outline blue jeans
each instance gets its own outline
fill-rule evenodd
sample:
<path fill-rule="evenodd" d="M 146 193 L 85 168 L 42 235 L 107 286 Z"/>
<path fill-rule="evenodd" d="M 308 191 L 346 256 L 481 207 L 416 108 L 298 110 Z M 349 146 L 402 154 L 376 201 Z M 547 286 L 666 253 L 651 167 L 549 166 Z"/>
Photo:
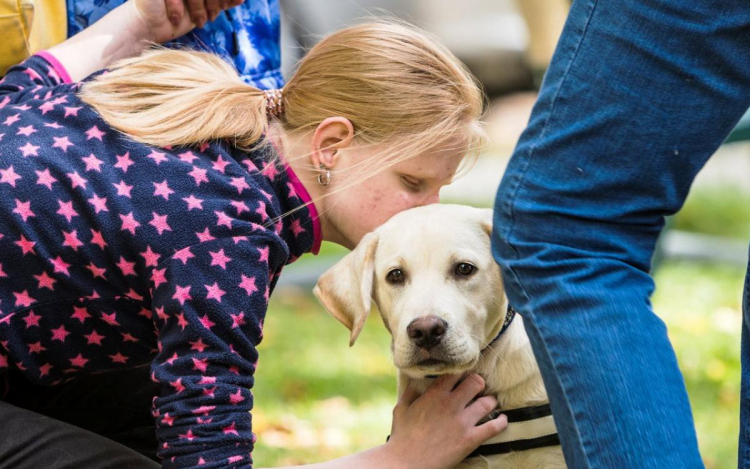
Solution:
<path fill-rule="evenodd" d="M 549 394 L 567 463 L 572 468 L 703 468 L 685 386 L 664 324 L 653 312 L 649 298 L 655 286 L 649 274 L 654 247 L 667 217 L 682 206 L 694 177 L 750 105 L 750 2 L 745 0 L 575 0 L 528 125 L 519 142 L 500 185 L 495 204 L 493 255 L 502 268 L 508 298 L 523 316 Z M 740 467 L 750 468 L 749 349 L 744 341 Z M 750 338 L 745 316 L 744 339 Z"/>

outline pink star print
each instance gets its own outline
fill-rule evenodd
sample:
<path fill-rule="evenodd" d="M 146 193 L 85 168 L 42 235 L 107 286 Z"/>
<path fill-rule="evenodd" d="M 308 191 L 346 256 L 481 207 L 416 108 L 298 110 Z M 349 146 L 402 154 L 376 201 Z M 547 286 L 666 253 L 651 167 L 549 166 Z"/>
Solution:
<path fill-rule="evenodd" d="M 37 315 L 32 311 L 30 311 L 28 315 L 22 319 L 26 322 L 26 328 L 29 328 L 33 326 L 39 326 L 39 320 L 41 319 L 41 315 Z"/>
<path fill-rule="evenodd" d="M 150 245 L 147 245 L 147 250 L 141 253 L 141 255 L 143 258 L 147 267 L 156 267 L 158 264 L 158 260 L 161 256 L 153 251 Z"/>
<path fill-rule="evenodd" d="M 52 188 L 52 184 L 58 180 L 50 175 L 49 169 L 45 169 L 44 171 L 40 171 L 36 170 L 35 171 L 38 176 L 37 184 L 44 185 L 51 190 Z"/>
<path fill-rule="evenodd" d="M 230 394 L 229 399 L 230 403 L 234 405 L 238 404 L 246 399 L 241 395 L 241 389 L 238 388 L 236 392 L 232 394 Z"/>
<path fill-rule="evenodd" d="M 178 155 L 180 160 L 187 163 L 193 163 L 191 162 L 198 158 L 192 152 L 188 151 Z"/>
<path fill-rule="evenodd" d="M 92 152 L 88 157 L 81 158 L 86 164 L 85 171 L 92 171 L 101 172 L 101 166 L 104 162 L 96 157 Z"/>
<path fill-rule="evenodd" d="M 25 202 L 21 202 L 19 199 L 15 199 L 16 206 L 13 212 L 19 214 L 22 218 L 25 223 L 29 217 L 35 216 L 34 212 L 30 208 L 30 201 Z"/>
<path fill-rule="evenodd" d="M 75 188 L 81 186 L 85 189 L 86 188 L 87 180 L 79 175 L 77 171 L 76 171 L 72 173 L 67 173 L 67 175 L 70 179 L 72 184 L 72 188 Z"/>
<path fill-rule="evenodd" d="M 204 373 L 207 371 L 208 364 L 208 360 L 206 359 L 199 359 L 194 357 L 190 357 L 193 362 L 193 369 L 201 372 Z"/>
<path fill-rule="evenodd" d="M 100 140 L 98 141 L 102 141 L 102 137 L 106 134 L 102 131 L 95 125 L 86 131 L 87 139 L 88 140 L 92 139 L 94 138 Z"/>
<path fill-rule="evenodd" d="M 29 348 L 29 353 L 40 353 L 43 351 L 47 350 L 46 348 L 41 345 L 41 342 L 37 342 L 32 344 L 28 344 Z"/>
<path fill-rule="evenodd" d="M 22 177 L 14 171 L 13 165 L 11 165 L 4 170 L 0 168 L 0 183 L 7 183 L 15 188 L 16 186 L 16 181 Z"/>
<path fill-rule="evenodd" d="M 232 220 L 226 213 L 217 211 L 214 211 L 214 212 L 218 219 L 217 224 L 218 225 L 222 226 L 226 226 L 227 228 L 231 228 Z"/>
<path fill-rule="evenodd" d="M 301 221 L 298 219 L 294 219 L 291 223 L 290 228 L 292 231 L 295 237 L 299 236 L 302 233 L 306 231 L 301 225 Z"/>
<path fill-rule="evenodd" d="M 223 156 L 219 156 L 212 166 L 213 169 L 222 173 L 225 173 L 225 167 L 230 163 L 221 157 Z"/>
<path fill-rule="evenodd" d="M 71 365 L 78 367 L 83 368 L 85 365 L 89 360 L 83 357 L 81 353 L 79 353 L 75 358 L 71 359 L 70 358 Z"/>
<path fill-rule="evenodd" d="M 205 315 L 199 318 L 200 323 L 205 327 L 205 328 L 210 330 L 215 324 L 210 319 L 207 315 Z"/>
<path fill-rule="evenodd" d="M 219 265 L 222 269 L 226 270 L 226 264 L 232 260 L 231 258 L 225 255 L 223 247 L 216 252 L 208 251 L 212 258 L 210 266 Z"/>
<path fill-rule="evenodd" d="M 173 256 L 173 257 L 183 262 L 183 265 L 187 263 L 189 259 L 195 257 L 190 250 L 190 247 L 186 247 L 178 251 L 177 250 Z"/>
<path fill-rule="evenodd" d="M 87 311 L 88 310 L 84 307 L 75 307 L 74 305 L 74 314 L 70 317 L 77 319 L 82 323 L 88 318 L 92 317 L 91 316 Z"/>
<path fill-rule="evenodd" d="M 38 287 L 39 289 L 43 288 L 47 288 L 54 291 L 53 285 L 57 282 L 52 277 L 48 276 L 46 272 L 44 272 L 40 275 L 33 275 L 38 281 Z"/>
<path fill-rule="evenodd" d="M 188 210 L 197 209 L 203 210 L 202 206 L 203 200 L 195 197 L 191 194 L 190 196 L 182 199 L 188 203 Z"/>
<path fill-rule="evenodd" d="M 264 247 L 266 248 L 257 248 L 258 251 L 260 255 L 259 260 L 259 262 L 264 262 L 268 263 L 269 257 L 269 247 Z"/>
<path fill-rule="evenodd" d="M 154 196 L 162 196 L 165 200 L 169 200 L 169 195 L 175 192 L 171 189 L 168 186 L 166 178 L 163 182 L 159 183 L 153 183 L 155 189 Z"/>
<path fill-rule="evenodd" d="M 88 200 L 94 207 L 97 214 L 101 211 L 108 211 L 108 208 L 106 207 L 107 197 L 101 198 L 98 195 L 94 194 L 92 198 L 88 199 Z"/>
<path fill-rule="evenodd" d="M 126 216 L 121 214 L 119 215 L 122 221 L 122 230 L 126 230 L 131 232 L 131 234 L 135 235 L 136 228 L 140 226 L 140 223 L 135 220 L 132 211 Z"/>
<path fill-rule="evenodd" d="M 203 343 L 202 338 L 199 338 L 198 341 L 193 342 L 189 342 L 191 345 L 191 350 L 197 350 L 198 352 L 202 352 L 208 347 L 207 345 Z"/>
<path fill-rule="evenodd" d="M 124 196 L 130 198 L 131 198 L 131 191 L 133 187 L 132 185 L 128 185 L 123 181 L 122 181 L 118 184 L 113 184 L 117 189 L 117 195 Z"/>
<path fill-rule="evenodd" d="M 214 299 L 219 302 L 221 302 L 221 298 L 226 292 L 219 287 L 217 281 L 212 285 L 204 285 L 208 292 L 206 299 Z"/>
<path fill-rule="evenodd" d="M 92 229 L 91 231 L 92 233 L 92 239 L 90 242 L 97 245 L 103 250 L 106 245 L 107 247 L 107 244 L 104 240 L 101 232 L 96 231 Z"/>
<path fill-rule="evenodd" d="M 126 173 L 128 169 L 131 165 L 135 164 L 130 158 L 129 152 L 127 152 L 123 155 L 116 155 L 117 163 L 113 166 L 120 169 L 125 173 Z"/>
<path fill-rule="evenodd" d="M 28 307 L 36 301 L 35 299 L 28 294 L 28 290 L 24 290 L 21 292 L 14 292 L 16 306 Z"/>
<path fill-rule="evenodd" d="M 54 272 L 58 273 L 62 273 L 68 276 L 70 276 L 69 270 L 68 270 L 71 264 L 67 263 L 59 255 L 54 259 L 50 260 L 54 267 Z"/>
<path fill-rule="evenodd" d="M 65 109 L 65 113 L 64 117 L 74 116 L 77 117 L 77 114 L 80 109 L 82 109 L 82 107 L 69 107 L 65 106 L 64 109 Z"/>
<path fill-rule="evenodd" d="M 128 357 L 119 352 L 114 355 L 109 355 L 113 363 L 119 363 L 126 364 Z"/>
<path fill-rule="evenodd" d="M 170 417 L 168 413 L 165 413 L 161 421 L 161 423 L 166 425 L 173 426 L 173 423 L 175 419 L 174 417 Z"/>
<path fill-rule="evenodd" d="M 224 434 L 230 434 L 239 435 L 236 429 L 236 426 L 235 421 L 232 421 L 231 425 L 225 427 L 224 426 L 222 430 Z"/>
<path fill-rule="evenodd" d="M 155 227 L 161 236 L 164 231 L 171 231 L 171 227 L 167 224 L 167 215 L 159 215 L 155 212 L 152 212 L 154 218 L 148 224 Z"/>
<path fill-rule="evenodd" d="M 77 230 L 72 230 L 74 231 L 68 232 L 62 231 L 64 239 L 63 246 L 67 246 L 72 248 L 73 250 L 77 252 L 78 248 L 84 244 L 78 239 L 77 234 Z"/>
<path fill-rule="evenodd" d="M 177 393 L 182 392 L 185 388 L 183 384 L 182 385 L 182 380 L 183 379 L 179 378 L 175 381 L 170 383 L 170 385 L 174 388 Z"/>
<path fill-rule="evenodd" d="M 122 256 L 120 256 L 120 261 L 116 264 L 121 270 L 123 275 L 137 275 L 134 269 L 135 265 L 135 262 L 129 262 Z"/>
<path fill-rule="evenodd" d="M 84 335 L 85 336 L 87 340 L 87 344 L 92 344 L 101 345 L 101 340 L 105 338 L 105 336 L 99 334 L 94 330 L 90 333 L 92 334 Z"/>
<path fill-rule="evenodd" d="M 215 239 L 215 237 L 210 234 L 208 227 L 207 226 L 203 232 L 196 232 L 196 236 L 197 236 L 200 242 L 204 242 L 209 241 Z"/>
<path fill-rule="evenodd" d="M 73 217 L 78 215 L 77 211 L 73 209 L 72 202 L 64 202 L 58 199 L 59 207 L 57 213 L 65 217 L 68 222 L 70 223 Z"/>
<path fill-rule="evenodd" d="M 208 179 L 206 175 L 207 170 L 196 167 L 187 174 L 194 178 L 196 185 L 199 186 L 203 182 L 208 182 Z"/>
<path fill-rule="evenodd" d="M 192 299 L 189 293 L 191 287 L 189 286 L 182 287 L 178 285 L 174 294 L 172 298 L 179 301 L 180 305 L 184 305 L 184 302 Z"/>
<path fill-rule="evenodd" d="M 153 269 L 152 274 L 151 280 L 154 284 L 154 289 L 156 289 L 162 284 L 167 282 L 165 276 L 166 268 L 162 269 Z"/>
<path fill-rule="evenodd" d="M 244 177 L 239 177 L 237 178 L 231 178 L 232 182 L 230 184 L 236 188 L 237 188 L 238 192 L 238 194 L 241 194 L 244 189 L 249 189 L 250 187 Z"/>
<path fill-rule="evenodd" d="M 70 142 L 67 136 L 61 138 L 55 137 L 53 137 L 55 143 L 53 143 L 52 147 L 55 148 L 59 148 L 63 150 L 63 151 L 67 153 L 67 149 L 71 146 L 75 145 L 71 142 Z"/>
<path fill-rule="evenodd" d="M 231 315 L 233 321 L 232 328 L 236 328 L 246 324 L 244 312 L 240 312 L 240 313 L 236 315 L 230 313 L 230 317 Z"/>
<path fill-rule="evenodd" d="M 62 342 L 64 342 L 66 338 L 66 337 L 71 334 L 65 329 L 64 325 L 63 325 L 56 329 L 51 329 L 52 333 L 53 333 L 52 340 L 58 340 Z"/>
<path fill-rule="evenodd" d="M 157 166 L 162 162 L 167 160 L 165 153 L 159 152 L 155 150 L 152 150 L 152 151 L 147 157 L 153 160 L 157 165 Z"/>
<path fill-rule="evenodd" d="M 38 149 L 41 147 L 31 144 L 31 142 L 27 142 L 24 146 L 18 148 L 22 153 L 24 157 L 34 156 L 38 156 Z"/>
<path fill-rule="evenodd" d="M 37 243 L 26 239 L 24 235 L 21 235 L 21 240 L 15 242 L 22 250 L 24 255 L 29 253 L 36 254 L 34 251 L 34 245 Z"/>
<path fill-rule="evenodd" d="M 256 281 L 255 277 L 248 277 L 241 273 L 241 282 L 238 287 L 245 289 L 248 296 L 257 291 L 258 289 L 255 282 Z"/>
<path fill-rule="evenodd" d="M 101 318 L 102 320 L 108 324 L 112 326 L 120 326 L 119 322 L 116 319 L 116 312 L 114 312 L 110 314 L 104 313 L 102 311 Z"/>

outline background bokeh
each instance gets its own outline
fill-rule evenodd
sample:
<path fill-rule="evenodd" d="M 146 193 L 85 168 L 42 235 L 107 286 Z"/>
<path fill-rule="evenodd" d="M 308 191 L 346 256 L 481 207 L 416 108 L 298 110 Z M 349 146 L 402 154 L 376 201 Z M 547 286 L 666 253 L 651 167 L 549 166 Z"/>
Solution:
<path fill-rule="evenodd" d="M 259 468 L 324 461 L 383 443 L 389 432 L 391 411 L 396 399 L 395 372 L 389 353 L 389 337 L 376 313 L 372 315 L 355 347 L 348 348 L 348 331 L 324 311 L 309 292 L 317 276 L 346 252 L 340 247 L 325 244 L 319 256 L 302 259 L 286 269 L 268 310 L 255 389 L 254 431 L 259 435 L 254 457 Z M 653 273 L 658 287 L 653 297 L 654 312 L 666 322 L 687 385 L 696 422 L 700 446 L 706 466 L 711 469 L 736 468 L 740 374 L 741 299 L 750 229 L 750 144 L 740 140 L 723 146 L 700 174 L 683 209 L 670 220 L 661 241 Z M 484 84 L 490 97 L 487 127 L 493 142 L 467 174 L 442 192 L 442 201 L 489 207 L 514 145 L 527 120 L 539 81 L 564 19 L 567 0 L 524 0 L 522 5 L 510 0 L 470 0 L 459 2 L 444 0 L 402 1 L 282 0 L 284 45 L 282 49 L 288 72 L 297 57 L 323 34 L 367 15 L 390 14 L 406 18 L 438 35 L 466 63 Z"/>

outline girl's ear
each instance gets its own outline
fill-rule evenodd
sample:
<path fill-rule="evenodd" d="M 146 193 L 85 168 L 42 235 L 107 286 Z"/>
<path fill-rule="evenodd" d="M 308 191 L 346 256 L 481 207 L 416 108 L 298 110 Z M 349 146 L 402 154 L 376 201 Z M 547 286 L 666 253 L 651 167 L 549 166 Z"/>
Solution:
<path fill-rule="evenodd" d="M 374 259 L 379 237 L 377 233 L 372 232 L 364 236 L 356 248 L 322 275 L 313 290 L 314 294 L 330 314 L 351 330 L 350 347 L 354 344 L 364 325 L 371 307 L 371 300 L 374 283 Z"/>
<path fill-rule="evenodd" d="M 332 168 L 336 165 L 339 155 L 339 150 L 349 147 L 353 143 L 354 131 L 353 125 L 349 119 L 342 117 L 328 117 L 319 124 L 314 133 L 311 142 L 311 156 L 313 165 L 317 168 L 322 164 L 328 168 Z"/>

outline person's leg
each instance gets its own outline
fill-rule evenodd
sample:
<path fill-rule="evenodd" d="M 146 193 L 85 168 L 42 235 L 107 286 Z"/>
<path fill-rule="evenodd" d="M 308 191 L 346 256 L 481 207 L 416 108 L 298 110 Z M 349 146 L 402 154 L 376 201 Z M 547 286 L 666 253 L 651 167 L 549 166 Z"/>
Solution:
<path fill-rule="evenodd" d="M 741 366 L 742 370 L 741 377 L 740 424 L 740 428 L 738 458 L 738 469 L 745 469 L 750 468 L 750 262 L 749 262 L 744 284 L 743 297 L 743 313 L 741 337 Z"/>
<path fill-rule="evenodd" d="M 613 1 L 575 0 L 530 120 L 504 175 L 495 202 L 493 254 L 503 271 L 508 298 L 523 316 L 548 391 L 567 462 L 570 468 L 703 468 L 684 382 L 662 321 L 652 313 L 649 297 L 655 287 L 649 273 L 651 257 L 666 216 L 679 210 L 694 177 L 750 105 L 750 2 L 743 0 L 627 0 Z"/>
<path fill-rule="evenodd" d="M 80 376 L 70 382 L 55 386 L 36 385 L 28 381 L 16 369 L 9 372 L 9 390 L 4 400 L 13 405 L 89 431 L 125 446 L 153 460 L 158 462 L 154 419 L 151 413 L 152 398 L 158 393 L 158 386 L 150 380 L 150 367 L 143 367 L 113 372 Z"/>
<path fill-rule="evenodd" d="M 105 469 L 159 469 L 161 465 L 118 443 L 85 430 L 15 406 L 0 400 L 0 469 L 34 469 L 45 468 L 66 469 Z"/>

